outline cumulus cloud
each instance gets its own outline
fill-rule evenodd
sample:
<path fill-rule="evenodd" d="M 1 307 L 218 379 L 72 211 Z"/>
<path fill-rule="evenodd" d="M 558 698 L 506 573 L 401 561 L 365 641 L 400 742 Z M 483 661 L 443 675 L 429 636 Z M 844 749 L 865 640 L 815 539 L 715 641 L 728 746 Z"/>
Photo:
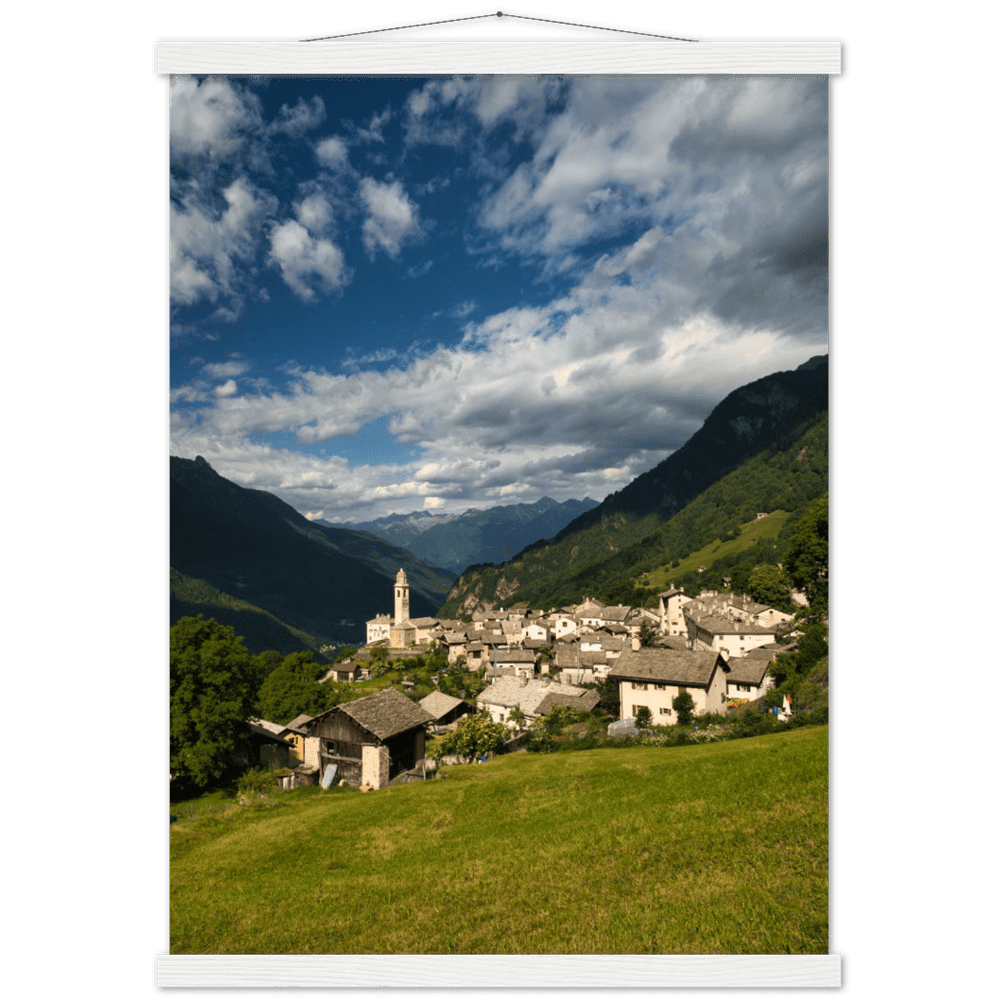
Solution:
<path fill-rule="evenodd" d="M 343 139 L 337 136 L 329 136 L 319 142 L 316 146 L 316 154 L 318 159 L 323 166 L 331 170 L 339 171 L 349 166 L 347 146 Z"/>
<path fill-rule="evenodd" d="M 226 157 L 235 152 L 243 143 L 248 133 L 262 126 L 259 101 L 252 93 L 232 84 L 224 78 L 212 77 L 200 81 L 190 76 L 172 76 L 170 90 L 170 149 L 173 156 L 193 156 Z"/>
<path fill-rule="evenodd" d="M 326 118 L 325 104 L 319 96 L 314 95 L 308 101 L 300 97 L 294 106 L 283 105 L 275 119 L 270 123 L 269 130 L 273 133 L 284 133 L 291 136 L 300 136 L 321 124 Z"/>
<path fill-rule="evenodd" d="M 256 187 L 245 176 L 240 176 L 221 191 L 221 197 L 212 200 L 197 183 L 187 184 L 170 204 L 170 277 L 172 302 L 188 306 L 204 299 L 214 302 L 222 295 L 238 297 L 230 306 L 232 317 L 238 315 L 240 304 L 238 300 L 244 281 L 241 267 L 253 259 L 257 251 L 258 231 L 261 222 L 273 209 L 277 199 Z"/>
<path fill-rule="evenodd" d="M 402 243 L 419 234 L 419 226 L 417 208 L 404 191 L 401 182 L 397 180 L 381 183 L 366 177 L 361 180 L 360 195 L 367 212 L 363 227 L 363 239 L 366 250 L 371 258 L 380 249 L 393 258 L 398 257 Z"/>
<path fill-rule="evenodd" d="M 327 238 L 314 238 L 304 226 L 295 220 L 289 220 L 274 227 L 271 232 L 271 259 L 279 267 L 283 280 L 301 300 L 307 302 L 317 300 L 317 290 L 329 293 L 341 288 L 348 278 L 343 252 Z"/>
<path fill-rule="evenodd" d="M 242 360 L 231 360 L 231 361 L 215 363 L 208 363 L 203 366 L 202 371 L 207 375 L 214 378 L 229 378 L 239 376 L 245 373 L 250 368 L 250 364 L 246 361 Z"/>
<path fill-rule="evenodd" d="M 171 418 L 176 454 L 203 454 L 221 474 L 249 486 L 272 490 L 300 510 L 325 511 L 330 520 L 416 509 L 461 509 L 539 496 L 603 498 L 680 447 L 731 389 L 826 351 L 826 81 L 585 78 L 566 82 L 434 80 L 412 92 L 402 113 L 407 143 L 453 144 L 478 182 L 481 201 L 468 222 L 467 247 L 481 264 L 518 262 L 535 271 L 537 294 L 507 308 L 462 299 L 466 292 L 431 317 L 464 321 L 462 340 L 421 352 L 396 342 L 348 352 L 336 374 L 305 364 L 280 391 L 247 381 L 242 359 L 202 366 L 189 385 L 173 390 L 182 407 Z M 354 224 L 368 257 L 398 258 L 404 246 L 429 231 L 408 191 L 423 191 L 421 210 L 429 214 L 436 184 L 415 185 L 389 174 L 382 182 L 351 172 L 344 139 L 330 135 L 314 146 L 322 180 L 300 184 L 280 214 L 245 177 L 233 180 L 213 205 L 182 185 L 174 195 L 178 235 L 172 231 L 172 280 L 178 302 L 215 301 L 237 286 L 235 270 L 252 259 L 245 242 L 254 227 L 267 235 L 269 260 L 303 303 L 341 289 L 351 276 L 333 233 L 349 248 Z M 378 419 L 399 444 L 412 447 L 412 460 L 355 465 L 315 450 Z M 190 126 L 190 149 L 222 148 L 238 132 L 232 95 L 221 95 L 209 144 Z M 344 126 L 351 140 L 379 141 L 389 135 L 383 113 L 361 129 Z M 486 140 L 512 136 L 532 151 L 518 166 L 505 164 L 510 145 L 498 141 L 491 160 Z M 259 444 L 268 434 L 292 435 L 307 451 Z M 403 272 L 414 278 L 431 269 L 431 257 Z M 305 103 L 297 114 L 304 125 L 316 109 Z"/>

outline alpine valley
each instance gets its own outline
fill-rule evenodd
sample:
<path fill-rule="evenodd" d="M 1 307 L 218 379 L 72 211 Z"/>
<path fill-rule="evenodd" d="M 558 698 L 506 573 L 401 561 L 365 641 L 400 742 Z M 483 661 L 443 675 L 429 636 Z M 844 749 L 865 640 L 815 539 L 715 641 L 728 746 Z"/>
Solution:
<path fill-rule="evenodd" d="M 234 627 L 251 650 L 293 651 L 364 642 L 365 622 L 384 609 L 398 569 L 404 568 L 411 587 L 411 615 L 467 619 L 473 612 L 515 605 L 555 607 L 591 597 L 608 602 L 655 606 L 657 592 L 673 585 L 692 591 L 726 587 L 743 592 L 755 565 L 780 563 L 792 532 L 809 505 L 828 491 L 828 362 L 825 355 L 738 388 L 719 402 L 696 433 L 675 453 L 602 502 L 550 500 L 447 515 L 430 513 L 398 515 L 348 527 L 309 520 L 269 492 L 240 487 L 218 475 L 204 459 L 171 458 L 171 620 L 200 613 Z"/>

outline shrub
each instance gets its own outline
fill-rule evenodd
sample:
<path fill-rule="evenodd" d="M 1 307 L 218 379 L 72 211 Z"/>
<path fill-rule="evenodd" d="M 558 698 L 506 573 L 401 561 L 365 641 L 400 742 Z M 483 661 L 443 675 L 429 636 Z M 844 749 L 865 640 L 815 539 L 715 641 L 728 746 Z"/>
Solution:
<path fill-rule="evenodd" d="M 273 766 L 266 768 L 252 768 L 239 777 L 237 781 L 237 791 L 240 797 L 252 798 L 257 797 L 262 797 L 277 789 L 278 777 L 285 769 Z"/>
<path fill-rule="evenodd" d="M 678 725 L 687 725 L 691 723 L 693 718 L 694 701 L 690 693 L 685 691 L 677 695 L 672 702 L 672 706 L 677 715 L 677 721 Z"/>

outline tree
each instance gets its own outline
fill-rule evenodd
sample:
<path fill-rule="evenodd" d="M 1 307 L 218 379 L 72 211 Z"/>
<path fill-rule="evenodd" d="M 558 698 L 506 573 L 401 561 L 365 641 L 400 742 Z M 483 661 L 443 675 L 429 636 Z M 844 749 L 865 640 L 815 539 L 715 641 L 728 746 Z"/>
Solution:
<path fill-rule="evenodd" d="M 684 691 L 677 695 L 672 701 L 672 706 L 677 715 L 677 724 L 686 725 L 691 723 L 693 718 L 694 700 L 689 692 Z"/>
<path fill-rule="evenodd" d="M 783 570 L 772 564 L 757 564 L 750 573 L 748 590 L 750 595 L 756 602 L 783 610 L 787 609 L 790 603 L 791 580 Z"/>
<path fill-rule="evenodd" d="M 639 634 L 640 648 L 654 648 L 659 646 L 657 639 L 657 632 L 648 619 L 644 618 L 640 626 Z"/>
<path fill-rule="evenodd" d="M 236 768 L 241 760 L 249 761 L 250 735 L 246 722 L 253 714 L 255 696 L 260 680 L 259 665 L 232 628 L 200 616 L 180 618 L 170 631 L 170 771 L 180 780 L 204 787 L 219 781 Z"/>
<path fill-rule="evenodd" d="M 511 710 L 508 717 L 509 721 L 514 723 L 515 730 L 522 729 L 526 721 L 526 717 L 519 705 L 515 705 Z"/>
<path fill-rule="evenodd" d="M 500 747 L 508 737 L 507 729 L 503 724 L 493 722 L 488 712 L 484 710 L 475 714 L 464 716 L 458 723 L 456 729 L 437 739 L 428 750 L 434 757 L 456 755 L 468 762 Z"/>
<path fill-rule="evenodd" d="M 595 682 L 595 688 L 599 697 L 599 707 L 614 719 L 618 718 L 620 707 L 620 684 L 616 677 L 608 676 Z"/>
<path fill-rule="evenodd" d="M 326 668 L 317 662 L 310 652 L 302 651 L 287 655 L 278 667 L 269 674 L 261 686 L 258 701 L 258 709 L 263 718 L 283 725 L 300 714 L 316 715 L 337 703 L 332 686 L 317 683 Z"/>
<path fill-rule="evenodd" d="M 810 505 L 796 527 L 790 541 L 785 563 L 788 574 L 795 586 L 804 591 L 809 600 L 811 609 L 825 612 L 828 605 L 828 495 L 824 495 Z"/>
<path fill-rule="evenodd" d="M 650 709 L 646 706 L 640 706 L 636 713 L 636 723 L 639 728 L 648 728 L 652 723 L 652 715 Z"/>

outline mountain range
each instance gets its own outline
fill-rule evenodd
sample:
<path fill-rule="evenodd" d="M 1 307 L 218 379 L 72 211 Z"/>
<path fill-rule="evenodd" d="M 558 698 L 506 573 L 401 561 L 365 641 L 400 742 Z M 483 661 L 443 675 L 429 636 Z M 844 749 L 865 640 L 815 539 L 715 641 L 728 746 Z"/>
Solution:
<path fill-rule="evenodd" d="M 365 621 L 391 609 L 394 573 L 404 567 L 410 580 L 412 616 L 458 617 L 515 602 L 552 608 L 590 596 L 610 602 L 648 602 L 665 577 L 690 586 L 742 586 L 754 564 L 780 562 L 788 538 L 808 504 L 828 490 L 828 363 L 825 355 L 741 387 L 724 398 L 680 450 L 599 504 L 589 499 L 559 503 L 550 499 L 453 515 L 418 512 L 345 527 L 308 520 L 271 493 L 240 487 L 218 475 L 204 459 L 171 458 L 171 619 L 200 612 L 234 626 L 254 652 L 267 648 L 283 651 L 363 642 Z M 503 556 L 503 546 L 521 548 L 511 556 Z M 746 530 L 763 513 L 771 519 Z"/>
<path fill-rule="evenodd" d="M 414 616 L 432 615 L 444 598 L 455 574 L 424 563 L 411 552 L 368 533 L 315 524 L 269 492 L 241 487 L 219 476 L 201 456 L 191 460 L 172 456 L 170 462 L 170 547 L 172 619 L 199 611 L 238 628 L 250 649 L 275 648 L 284 651 L 329 644 L 360 644 L 365 639 L 364 623 L 375 614 L 392 610 L 393 578 L 400 567 L 406 570 L 411 590 L 411 611 Z"/>
<path fill-rule="evenodd" d="M 451 570 L 457 574 L 472 564 L 505 562 L 527 546 L 541 539 L 553 537 L 578 516 L 597 506 L 597 502 L 587 497 L 582 500 L 571 499 L 560 503 L 547 496 L 535 502 L 500 506 L 487 509 L 469 509 L 459 515 L 426 511 L 391 515 L 371 521 L 349 524 L 350 529 L 365 531 L 408 549 L 425 562 Z M 333 527 L 327 522 L 318 522 Z"/>
<path fill-rule="evenodd" d="M 717 542 L 730 543 L 715 566 L 707 564 L 684 582 L 691 586 L 743 585 L 755 562 L 779 563 L 790 532 L 808 504 L 828 491 L 828 358 L 812 358 L 794 371 L 776 373 L 733 391 L 713 409 L 698 432 L 664 461 L 571 522 L 556 537 L 528 546 L 506 564 L 468 568 L 459 578 L 438 614 L 453 617 L 516 603 L 550 608 L 592 597 L 611 602 L 640 603 L 651 596 L 646 587 L 672 566 L 681 571 L 683 559 Z M 749 533 L 740 545 L 739 534 L 761 514 L 775 514 L 768 526 L 766 551 L 751 548 Z"/>

